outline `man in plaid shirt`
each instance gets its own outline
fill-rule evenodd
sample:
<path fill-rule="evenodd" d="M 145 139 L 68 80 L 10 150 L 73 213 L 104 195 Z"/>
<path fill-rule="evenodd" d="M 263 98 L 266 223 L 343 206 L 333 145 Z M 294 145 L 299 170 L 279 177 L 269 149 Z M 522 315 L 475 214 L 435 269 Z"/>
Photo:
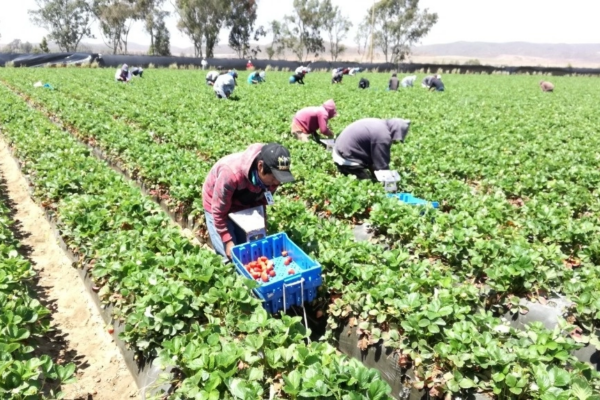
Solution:
<path fill-rule="evenodd" d="M 274 193 L 281 184 L 293 182 L 294 178 L 290 171 L 291 160 L 289 151 L 284 147 L 276 143 L 264 144 L 251 144 L 245 151 L 226 156 L 218 161 L 211 169 L 203 186 L 203 204 L 208 231 L 214 250 L 227 261 L 231 259 L 231 250 L 235 245 L 244 243 L 246 239 L 243 233 L 230 219 L 228 214 L 260 206 L 266 206 Z"/>

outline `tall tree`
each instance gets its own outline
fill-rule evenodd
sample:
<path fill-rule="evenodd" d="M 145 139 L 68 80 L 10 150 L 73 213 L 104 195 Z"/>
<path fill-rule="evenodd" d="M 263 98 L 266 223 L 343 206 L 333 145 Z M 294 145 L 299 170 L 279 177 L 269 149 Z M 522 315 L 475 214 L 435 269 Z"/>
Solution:
<path fill-rule="evenodd" d="M 311 53 L 318 57 L 318 53 L 324 51 L 324 45 L 320 30 L 323 28 L 322 5 L 319 0 L 293 0 L 293 14 L 285 16 L 283 27 L 283 40 L 285 47 L 292 51 L 300 61 L 306 61 Z"/>
<path fill-rule="evenodd" d="M 164 56 L 170 56 L 170 34 L 166 26 L 164 19 L 166 13 L 164 14 L 160 14 L 155 22 L 154 30 L 155 34 L 154 40 L 151 49 L 150 54 Z"/>
<path fill-rule="evenodd" d="M 29 10 L 28 12 L 33 23 L 49 31 L 48 38 L 57 44 L 61 51 L 70 52 L 76 51 L 79 44 L 84 37 L 88 37 L 93 38 L 90 27 L 93 17 L 92 11 L 89 3 L 85 0 L 36 0 L 38 10 Z"/>
<path fill-rule="evenodd" d="M 438 20 L 438 15 L 435 13 L 430 13 L 428 9 L 419 10 L 419 0 L 381 0 L 374 5 L 375 21 L 374 31 L 375 41 L 375 45 L 383 52 L 386 61 L 397 62 L 404 60 L 409 53 L 412 45 L 419 42 L 422 38 L 426 36 Z M 373 9 L 369 8 L 366 20 L 370 20 Z"/>
<path fill-rule="evenodd" d="M 282 26 L 280 22 L 276 20 L 272 20 L 268 29 L 268 30 L 272 36 L 271 44 L 266 47 L 266 52 L 269 60 L 272 60 L 274 56 L 278 56 L 282 54 L 285 49 L 285 46 L 282 35 Z"/>
<path fill-rule="evenodd" d="M 342 42 L 347 36 L 352 24 L 348 18 L 344 16 L 338 6 L 333 6 L 330 0 L 324 0 L 321 6 L 321 11 L 323 19 L 323 26 L 325 31 L 327 32 L 330 44 L 330 52 L 332 61 L 337 61 L 338 57 L 346 50 L 346 46 Z"/>
<path fill-rule="evenodd" d="M 257 2 L 254 0 L 231 0 L 229 17 L 227 19 L 227 24 L 231 29 L 229 35 L 229 46 L 237 53 L 239 58 L 245 57 L 250 52 L 250 43 L 253 33 L 254 26 L 257 16 Z"/>
<path fill-rule="evenodd" d="M 145 31 L 150 35 L 150 41 L 149 54 L 154 55 L 155 43 L 155 38 L 161 22 L 162 22 L 161 33 L 164 37 L 165 31 L 168 37 L 168 30 L 163 20 L 170 14 L 168 12 L 161 9 L 162 5 L 164 4 L 164 0 L 135 0 L 135 18 L 143 22 Z"/>
<path fill-rule="evenodd" d="M 195 56 L 202 57 L 202 47 L 204 44 L 205 56 L 210 59 L 214 54 L 214 48 L 218 42 L 218 36 L 229 15 L 229 11 L 231 6 L 231 0 L 176 0 L 175 5 L 175 9 L 179 15 L 178 28 L 191 39 L 194 46 Z"/>
<path fill-rule="evenodd" d="M 366 53 L 366 49 L 368 44 L 369 36 L 369 32 L 370 28 L 368 22 L 364 21 L 359 25 L 355 35 L 354 40 L 357 45 L 358 53 L 359 55 L 364 56 Z"/>
<path fill-rule="evenodd" d="M 39 47 L 41 52 L 45 53 L 49 53 L 49 49 L 48 44 L 46 37 L 43 37 L 40 43 Z"/>
<path fill-rule="evenodd" d="M 100 24 L 101 31 L 105 42 L 112 50 L 113 54 L 122 53 L 127 53 L 127 47 L 128 35 L 132 24 L 136 16 L 135 4 L 128 0 L 93 0 L 93 11 Z"/>

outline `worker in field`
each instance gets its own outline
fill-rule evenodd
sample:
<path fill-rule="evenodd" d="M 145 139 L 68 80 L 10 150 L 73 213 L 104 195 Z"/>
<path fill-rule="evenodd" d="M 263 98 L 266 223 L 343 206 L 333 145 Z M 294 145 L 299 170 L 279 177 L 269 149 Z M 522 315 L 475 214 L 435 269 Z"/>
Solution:
<path fill-rule="evenodd" d="M 422 82 L 422 87 L 425 88 L 429 89 L 430 87 L 430 83 L 432 79 L 437 78 L 441 80 L 441 75 L 437 74 L 435 75 L 430 75 L 425 77 Z"/>
<path fill-rule="evenodd" d="M 540 85 L 541 90 L 544 92 L 553 92 L 554 88 L 554 86 L 551 82 L 547 81 L 540 81 L 539 85 Z"/>
<path fill-rule="evenodd" d="M 262 83 L 264 80 L 259 71 L 255 71 L 257 72 L 253 72 L 249 75 L 247 80 L 248 84 L 253 84 L 253 85 Z"/>
<path fill-rule="evenodd" d="M 227 73 L 219 75 L 215 81 L 213 87 L 216 96 L 221 99 L 229 98 L 235 89 L 236 83 L 234 75 L 230 72 L 231 73 Z"/>
<path fill-rule="evenodd" d="M 334 134 L 328 126 L 328 121 L 336 116 L 337 112 L 335 102 L 331 99 L 320 106 L 316 107 L 307 107 L 298 111 L 293 118 L 291 126 L 291 134 L 297 139 L 303 142 L 308 142 L 311 137 L 318 142 L 318 137 L 317 130 L 327 137 L 334 137 Z"/>
<path fill-rule="evenodd" d="M 440 92 L 445 90 L 445 86 L 441 80 L 441 76 L 440 75 L 436 75 L 430 79 L 429 84 L 429 90 L 432 91 L 440 91 Z"/>
<path fill-rule="evenodd" d="M 115 75 L 115 79 L 120 82 L 128 82 L 131 78 L 130 72 L 127 64 L 123 64 L 121 68 L 116 71 Z"/>
<path fill-rule="evenodd" d="M 206 76 L 206 84 L 210 86 L 213 86 L 215 82 L 219 75 L 226 73 L 227 72 L 221 71 L 223 72 L 215 71 L 210 71 Z"/>
<path fill-rule="evenodd" d="M 134 67 L 131 69 L 131 73 L 132 75 L 137 77 L 138 75 L 141 79 L 143 76 L 143 68 L 141 67 Z"/>
<path fill-rule="evenodd" d="M 393 73 L 388 83 L 388 90 L 393 91 L 397 91 L 399 87 L 400 82 L 398 78 L 396 73 Z"/>
<path fill-rule="evenodd" d="M 336 139 L 333 150 L 332 155 L 339 172 L 345 175 L 354 175 L 359 179 L 370 179 L 376 182 L 375 171 L 384 170 L 389 170 L 392 144 L 404 141 L 408 134 L 411 121 L 402 119 L 382 119 L 368 118 L 356 121 L 345 128 Z"/>
<path fill-rule="evenodd" d="M 304 80 L 303 80 L 305 76 L 305 72 L 299 72 L 301 73 L 296 73 L 292 76 L 289 79 L 289 83 L 292 84 L 300 84 L 304 85 Z"/>
<path fill-rule="evenodd" d="M 331 83 L 334 84 L 342 84 L 343 74 L 344 69 L 342 68 L 337 68 L 332 71 L 332 79 Z"/>
<path fill-rule="evenodd" d="M 359 89 L 365 89 L 369 88 L 370 84 L 369 80 L 365 78 L 361 78 L 358 85 Z"/>
<path fill-rule="evenodd" d="M 417 77 L 414 75 L 410 76 L 407 76 L 402 79 L 401 83 L 402 87 L 406 88 L 409 87 L 413 87 Z"/>
<path fill-rule="evenodd" d="M 355 67 L 354 68 L 350 68 L 349 72 L 349 76 L 353 76 L 356 75 L 356 74 L 361 72 L 361 68 Z"/>
<path fill-rule="evenodd" d="M 262 144 L 251 144 L 244 152 L 231 154 L 220 159 L 211 169 L 207 176 L 202 188 L 203 205 L 209 236 L 214 249 L 226 262 L 232 258 L 231 252 L 234 245 L 241 244 L 246 241 L 245 234 L 229 219 L 229 214 L 260 206 L 265 206 L 273 203 L 273 194 L 281 184 L 293 182 L 294 178 L 290 171 L 291 159 L 289 151 L 278 143 Z"/>

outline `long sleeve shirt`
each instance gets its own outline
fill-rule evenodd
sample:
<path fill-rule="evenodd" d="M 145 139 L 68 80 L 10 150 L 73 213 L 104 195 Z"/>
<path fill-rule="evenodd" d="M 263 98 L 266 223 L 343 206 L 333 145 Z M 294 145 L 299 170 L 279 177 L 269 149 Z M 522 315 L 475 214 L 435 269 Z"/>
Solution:
<path fill-rule="evenodd" d="M 324 135 L 332 137 L 333 133 L 328 126 L 328 121 L 332 113 L 323 106 L 317 107 L 307 107 L 297 112 L 294 117 L 293 123 L 302 128 L 305 133 L 313 134 L 319 130 Z"/>
<path fill-rule="evenodd" d="M 235 88 L 235 81 L 234 77 L 229 74 L 222 74 L 224 75 L 219 75 L 214 84 L 213 89 L 214 91 L 223 95 L 224 97 L 227 93 L 232 94 Z"/>
<path fill-rule="evenodd" d="M 339 156 L 346 160 L 374 170 L 388 170 L 391 156 L 391 145 L 394 140 L 401 141 L 408 135 L 409 125 L 408 121 L 400 119 L 393 119 L 387 120 L 372 118 L 367 118 L 356 121 L 348 126 L 342 132 L 337 138 L 334 145 L 334 149 Z"/>
<path fill-rule="evenodd" d="M 232 237 L 227 228 L 228 214 L 259 206 L 266 206 L 267 202 L 264 195 L 265 190 L 262 186 L 253 184 L 251 177 L 252 167 L 264 144 L 252 144 L 243 152 L 231 154 L 222 158 L 212 167 L 203 186 L 202 194 L 203 198 L 203 209 L 213 215 L 215 227 L 224 244 L 231 241 Z M 274 185 L 266 187 L 271 193 L 275 192 L 278 186 Z"/>

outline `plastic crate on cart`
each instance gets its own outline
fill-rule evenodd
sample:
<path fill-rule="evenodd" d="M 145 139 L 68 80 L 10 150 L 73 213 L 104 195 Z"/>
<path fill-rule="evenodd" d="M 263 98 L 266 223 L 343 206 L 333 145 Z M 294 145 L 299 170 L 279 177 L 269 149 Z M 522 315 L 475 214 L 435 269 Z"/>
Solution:
<path fill-rule="evenodd" d="M 286 233 L 278 233 L 255 241 L 235 246 L 232 251 L 232 257 L 237 273 L 249 279 L 254 279 L 245 267 L 247 264 L 263 256 L 273 261 L 276 276 L 271 278 L 268 282 L 264 282 L 260 279 L 255 280 L 261 285 L 255 291 L 256 295 L 264 301 L 263 305 L 268 312 L 275 313 L 281 310 L 286 310 L 293 305 L 301 305 L 305 302 L 312 301 L 316 297 L 317 289 L 322 283 L 321 266 L 317 261 L 313 260 L 288 238 Z M 290 265 L 285 265 L 286 257 L 291 257 Z M 294 269 L 295 274 L 289 275 L 289 269 Z M 281 255 L 285 250 L 286 256 Z"/>
<path fill-rule="evenodd" d="M 426 200 L 415 197 L 409 193 L 399 193 L 391 194 L 387 194 L 388 197 L 396 197 L 401 201 L 408 204 L 413 205 L 426 205 L 430 204 L 434 208 L 439 208 L 439 202 L 430 202 Z"/>

